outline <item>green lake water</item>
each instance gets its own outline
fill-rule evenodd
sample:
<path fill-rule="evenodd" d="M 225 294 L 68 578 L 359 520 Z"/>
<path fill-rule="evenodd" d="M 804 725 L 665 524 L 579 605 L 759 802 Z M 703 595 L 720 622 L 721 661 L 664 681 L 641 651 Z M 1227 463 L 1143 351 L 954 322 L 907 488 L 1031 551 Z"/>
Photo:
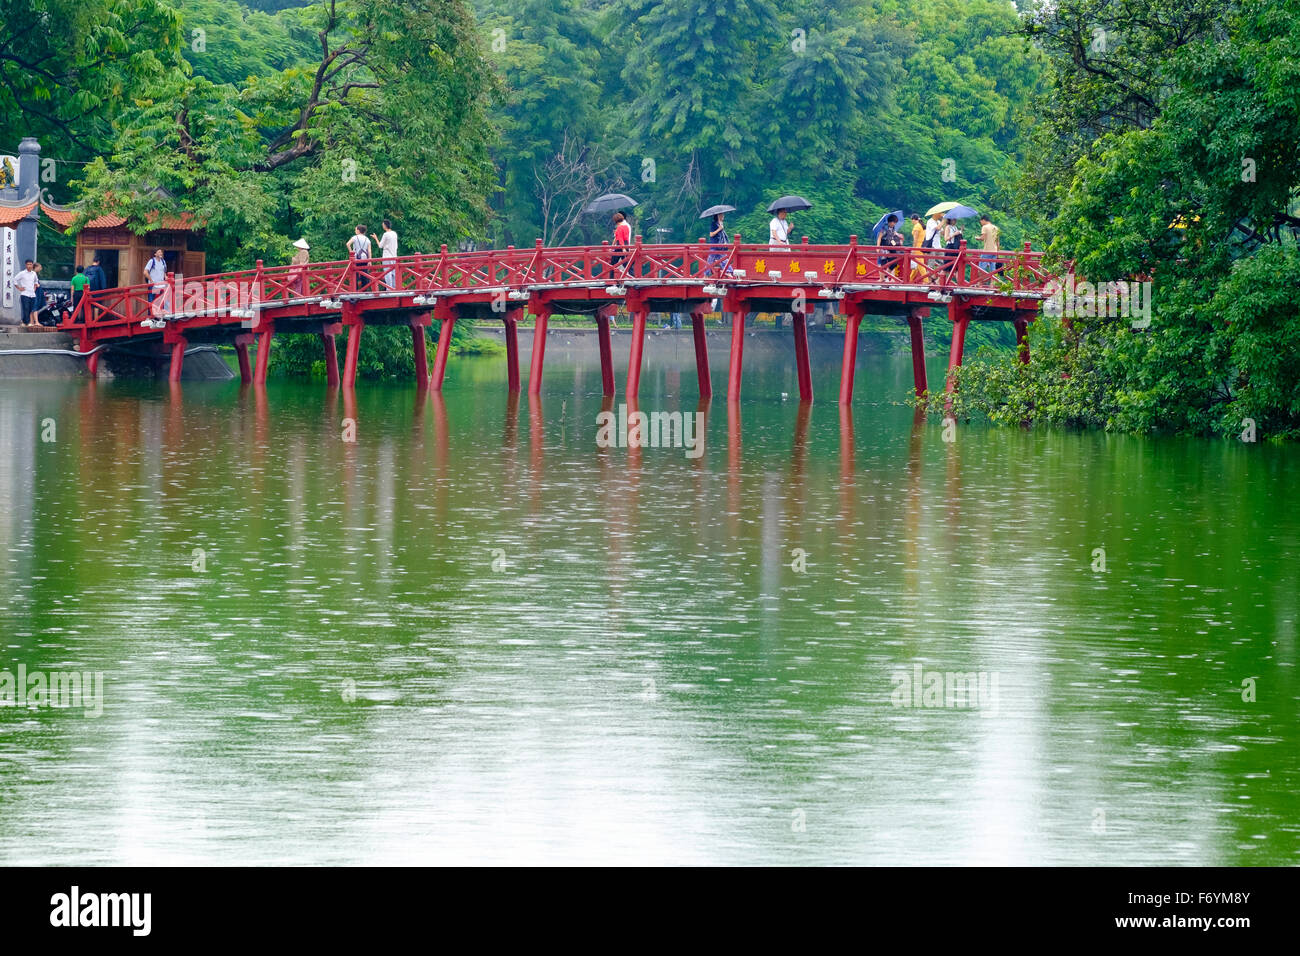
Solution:
<path fill-rule="evenodd" d="M 911 371 L 906 354 L 865 362 L 850 417 L 834 404 L 838 368 L 817 370 L 818 403 L 801 410 L 792 367 L 748 367 L 738 418 L 720 398 L 707 409 L 703 455 L 690 459 L 681 448 L 598 448 L 599 368 L 550 363 L 542 401 L 507 400 L 501 359 L 453 359 L 442 398 L 399 385 L 362 384 L 354 398 L 308 384 L 185 384 L 1 382 L 0 671 L 102 673 L 102 715 L 30 703 L 0 707 L 0 862 L 8 864 L 618 862 L 683 863 L 1300 864 L 1300 681 L 1296 670 L 1300 451 L 1268 445 L 959 427 L 952 442 L 903 403 Z M 643 378 L 642 410 L 697 410 L 690 364 Z M 982 675 L 983 695 L 912 692 L 918 672 L 923 688 L 950 675 Z"/>

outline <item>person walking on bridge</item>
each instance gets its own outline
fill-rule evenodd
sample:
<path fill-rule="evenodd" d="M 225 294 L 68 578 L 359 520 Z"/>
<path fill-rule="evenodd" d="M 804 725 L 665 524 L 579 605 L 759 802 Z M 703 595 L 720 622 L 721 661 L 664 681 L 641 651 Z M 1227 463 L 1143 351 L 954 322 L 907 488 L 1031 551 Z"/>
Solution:
<path fill-rule="evenodd" d="M 911 244 L 914 249 L 919 249 L 923 246 L 926 231 L 925 226 L 920 215 L 914 213 L 911 217 Z M 923 259 L 919 254 L 913 253 L 910 279 L 915 282 L 924 276 L 925 270 Z"/>
<path fill-rule="evenodd" d="M 384 278 L 385 285 L 389 290 L 396 289 L 396 280 L 395 263 L 398 253 L 398 236 L 392 228 L 390 220 L 384 219 L 382 223 L 383 232 L 381 236 L 375 237 L 385 269 Z"/>
<path fill-rule="evenodd" d="M 165 327 L 163 316 L 167 309 L 167 302 L 165 298 L 167 269 L 163 250 L 158 249 L 145 265 L 144 274 L 149 284 L 147 300 L 150 305 L 150 316 L 140 323 L 143 328 L 160 329 Z"/>
<path fill-rule="evenodd" d="M 309 260 L 309 253 L 310 247 L 305 238 L 300 238 L 293 243 L 295 251 L 290 261 L 289 282 L 289 287 L 294 296 L 300 297 L 305 294 L 305 276 Z"/>
<path fill-rule="evenodd" d="M 101 291 L 108 288 L 108 281 L 99 256 L 95 255 L 92 260 L 91 264 L 86 270 L 86 275 L 88 291 L 93 292 Z"/>
<path fill-rule="evenodd" d="M 997 257 L 988 253 L 997 253 L 1000 249 L 999 243 L 1000 229 L 992 223 L 989 215 L 985 214 L 980 216 L 981 227 L 980 232 L 982 250 L 985 254 L 979 261 L 980 269 L 987 274 L 991 274 L 996 271 Z"/>
<path fill-rule="evenodd" d="M 878 241 L 879 246 L 894 248 L 902 247 L 906 244 L 903 236 L 898 230 L 898 217 L 892 214 L 887 218 L 885 227 L 880 233 Z M 887 255 L 882 257 L 880 263 L 886 271 L 901 277 L 901 265 L 904 257 L 897 255 Z"/>
<path fill-rule="evenodd" d="M 771 246 L 784 247 L 789 245 L 789 238 L 792 226 L 788 219 L 788 213 L 786 209 L 780 209 L 775 214 L 769 225 L 769 241 Z M 778 249 L 772 251 L 782 251 Z"/>
<path fill-rule="evenodd" d="M 345 245 L 349 253 L 349 257 L 356 265 L 357 282 L 360 289 L 369 289 L 371 278 L 364 265 L 371 257 L 372 248 L 366 225 L 358 224 L 355 228 L 354 234 Z"/>

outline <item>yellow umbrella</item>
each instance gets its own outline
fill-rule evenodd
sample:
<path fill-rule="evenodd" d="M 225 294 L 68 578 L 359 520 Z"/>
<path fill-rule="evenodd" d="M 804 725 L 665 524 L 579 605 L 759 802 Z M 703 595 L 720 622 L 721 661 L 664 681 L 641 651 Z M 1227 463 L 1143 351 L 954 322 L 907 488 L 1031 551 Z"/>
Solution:
<path fill-rule="evenodd" d="M 956 208 L 961 204 L 957 202 L 943 202 L 934 206 L 925 213 L 926 217 L 944 213 Z"/>

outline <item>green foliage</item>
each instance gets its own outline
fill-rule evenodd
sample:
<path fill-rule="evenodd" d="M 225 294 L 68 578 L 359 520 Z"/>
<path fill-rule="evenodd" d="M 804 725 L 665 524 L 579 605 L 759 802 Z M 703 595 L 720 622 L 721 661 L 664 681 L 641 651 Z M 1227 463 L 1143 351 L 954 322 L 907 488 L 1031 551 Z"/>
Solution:
<path fill-rule="evenodd" d="M 258 257 L 272 263 L 288 258 L 291 238 L 304 234 L 329 260 L 344 257 L 343 244 L 358 221 L 377 227 L 381 217 L 393 219 L 406 248 L 432 248 L 484 230 L 495 175 L 489 150 L 494 137 L 486 113 L 498 92 L 498 82 L 483 56 L 474 18 L 458 0 L 330 0 L 268 17 L 220 0 L 183 0 L 185 30 L 207 29 L 204 52 L 194 52 L 196 73 L 176 69 L 160 77 L 117 114 L 113 149 L 87 166 L 81 188 L 89 209 L 116 208 L 143 231 L 154 213 L 191 212 L 205 224 L 209 265 L 242 269 Z"/>
<path fill-rule="evenodd" d="M 497 154 L 503 188 L 493 235 L 499 243 L 526 244 L 537 236 L 599 242 L 610 234 L 606 217 L 556 217 L 557 207 L 570 212 L 601 191 L 628 191 L 639 200 L 634 228 L 650 241 L 663 229 L 671 241 L 694 241 L 701 233 L 698 210 L 719 201 L 738 206 L 728 230 L 761 239 L 767 235 L 766 202 L 782 193 L 799 193 L 817 204 L 796 227 L 819 241 L 838 241 L 866 231 L 884 209 L 921 210 L 945 198 L 992 210 L 1008 243 L 1028 237 L 1028 226 L 1002 208 L 1005 182 L 1015 177 L 1021 140 L 1014 111 L 1037 86 L 1042 58 L 1017 31 L 1015 9 L 996 0 L 843 0 L 776 5 L 759 0 L 738 4 L 693 0 L 530 0 L 520 9 L 501 0 L 478 0 L 485 35 L 504 47 L 493 55 L 511 90 L 499 113 L 505 134 Z"/>
<path fill-rule="evenodd" d="M 41 138 L 45 155 L 73 161 L 87 158 L 112 142 L 114 121 L 146 89 L 182 71 L 180 17 L 167 0 L 105 0 L 92 4 L 77 0 L 7 0 L 0 8 L 0 114 L 12 132 Z M 18 136 L 2 145 L 13 149 Z"/>
<path fill-rule="evenodd" d="M 1300 3 L 1295 0 L 1163 0 L 1155 5 L 1121 2 L 1107 6 L 1107 28 L 1122 29 L 1122 43 L 1098 50 L 1089 44 L 1097 8 L 1081 0 L 1070 0 L 1035 12 L 1030 25 L 1054 54 L 1039 132 L 1057 147 L 1026 175 L 1025 187 L 1059 204 L 1047 222 L 1052 252 L 1093 283 L 1148 277 L 1153 283 L 1151 327 L 1137 331 L 1124 322 L 1076 318 L 1074 333 L 1039 331 L 1028 368 L 1003 358 L 980 361 L 962 371 L 962 409 L 1006 422 L 1032 421 L 1123 430 L 1239 435 L 1246 417 L 1256 422 L 1261 437 L 1294 439 L 1300 426 L 1295 397 L 1298 375 L 1294 294 L 1300 266 L 1294 240 L 1262 246 L 1241 242 L 1245 230 L 1264 230 L 1293 203 L 1300 181 L 1300 66 L 1291 53 L 1300 42 Z"/>

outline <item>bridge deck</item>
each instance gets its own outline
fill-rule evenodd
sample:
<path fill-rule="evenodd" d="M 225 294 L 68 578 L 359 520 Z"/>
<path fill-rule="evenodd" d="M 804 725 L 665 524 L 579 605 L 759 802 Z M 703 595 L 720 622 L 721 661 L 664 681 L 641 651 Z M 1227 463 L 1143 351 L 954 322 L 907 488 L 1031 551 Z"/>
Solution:
<path fill-rule="evenodd" d="M 143 284 L 88 293 L 60 326 L 78 337 L 83 350 L 138 340 L 164 343 L 172 352 L 171 378 L 178 381 L 187 337 L 234 341 L 244 377 L 263 382 L 273 333 L 322 334 L 331 385 L 339 385 L 333 336 L 351 326 L 343 384 L 354 385 L 361 331 L 366 323 L 410 324 L 416 345 L 417 381 L 441 387 L 449 335 L 441 335 L 432 377 L 427 371 L 423 328 L 437 318 L 448 332 L 457 319 L 497 318 L 505 322 L 511 389 L 519 388 L 515 326 L 525 310 L 538 318 L 530 392 L 539 387 L 548 317 L 556 313 L 594 313 L 602 336 L 602 371 L 606 393 L 614 392 L 608 345 L 608 317 L 624 306 L 634 319 L 627 393 L 636 396 L 646 316 L 650 311 L 690 311 L 697 330 L 697 351 L 702 348 L 702 315 L 717 310 L 733 314 L 733 338 L 728 395 L 739 397 L 744 315 L 753 310 L 791 313 L 802 398 L 812 399 L 807 363 L 806 314 L 818 302 L 829 303 L 845 318 L 847 329 L 840 401 L 850 400 L 858 324 L 867 312 L 905 316 L 911 326 L 918 393 L 925 389 L 920 333 L 921 316 L 930 308 L 946 306 L 955 328 L 950 368 L 960 364 L 966 324 L 973 318 L 1015 322 L 1019 339 L 1036 314 L 1051 277 L 1043 269 L 1041 253 L 1024 250 L 994 252 L 862 246 L 854 236 L 845 245 L 745 245 L 737 238 L 727 247 L 710 247 L 703 243 L 612 246 L 516 249 L 424 254 L 396 258 L 274 266 L 199 277 L 171 276 L 159 290 Z M 696 355 L 702 394 L 711 394 L 707 366 Z M 257 335 L 257 372 L 249 370 L 246 349 Z M 163 320 L 162 329 L 143 325 L 144 320 Z"/>

